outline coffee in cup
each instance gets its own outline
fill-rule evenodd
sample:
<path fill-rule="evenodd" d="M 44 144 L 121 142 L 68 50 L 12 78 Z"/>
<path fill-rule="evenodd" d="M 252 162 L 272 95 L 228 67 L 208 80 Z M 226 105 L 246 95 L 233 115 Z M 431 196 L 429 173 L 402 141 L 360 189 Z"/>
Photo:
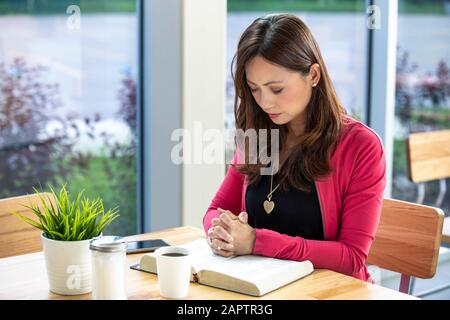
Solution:
<path fill-rule="evenodd" d="M 171 246 L 169 247 L 163 247 L 156 250 L 155 253 L 157 265 L 158 281 L 161 297 L 178 299 L 188 297 L 191 274 L 191 252 L 187 249 L 180 247 L 175 247 Z"/>

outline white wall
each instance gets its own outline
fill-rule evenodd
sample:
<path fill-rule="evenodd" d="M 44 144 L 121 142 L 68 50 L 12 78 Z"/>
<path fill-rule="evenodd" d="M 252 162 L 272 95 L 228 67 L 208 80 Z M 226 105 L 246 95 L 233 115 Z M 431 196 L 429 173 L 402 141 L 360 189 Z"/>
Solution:
<path fill-rule="evenodd" d="M 224 130 L 226 94 L 226 0 L 153 0 L 144 2 L 143 13 L 143 98 L 144 108 L 142 116 L 144 120 L 142 141 L 146 147 L 143 159 L 143 181 L 144 231 L 151 231 L 184 225 L 201 227 L 203 215 L 224 177 L 225 165 L 222 160 L 220 164 L 204 164 L 201 160 L 196 164 L 174 164 L 171 158 L 171 151 L 179 142 L 170 140 L 174 129 L 186 129 L 194 135 L 196 128 Z M 196 144 L 202 146 L 201 141 L 197 140 Z M 225 149 L 222 153 L 224 159 Z"/>
<path fill-rule="evenodd" d="M 226 95 L 226 21 L 227 17 L 226 0 L 190 0 L 183 2 L 183 13 L 182 34 L 183 38 L 182 83 L 182 126 L 193 134 L 195 125 L 198 132 L 201 126 L 203 132 L 208 129 L 219 129 L 223 134 L 224 130 Z M 201 164 L 184 164 L 182 171 L 182 224 L 201 227 L 204 214 L 224 176 L 225 166 L 222 159 L 222 164 L 205 164 L 203 160 Z M 209 145 L 207 141 L 203 146 L 203 151 Z M 225 150 L 223 149 L 223 160 L 225 157 Z"/>

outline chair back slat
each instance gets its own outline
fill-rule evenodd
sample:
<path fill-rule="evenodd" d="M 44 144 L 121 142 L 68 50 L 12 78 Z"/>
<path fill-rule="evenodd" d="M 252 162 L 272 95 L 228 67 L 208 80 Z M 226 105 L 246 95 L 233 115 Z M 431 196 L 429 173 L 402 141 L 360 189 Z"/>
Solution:
<path fill-rule="evenodd" d="M 440 130 L 438 131 L 414 133 L 410 134 L 407 140 L 407 154 L 409 169 L 408 167 L 409 178 L 414 182 L 425 182 L 435 180 L 444 179 L 450 177 L 450 130 Z"/>
<path fill-rule="evenodd" d="M 16 212 L 28 217 L 36 221 L 37 219 L 30 209 L 26 208 L 25 205 L 35 204 L 42 208 L 41 202 L 37 194 L 1 199 L 0 200 L 0 258 L 35 252 L 42 250 L 41 239 L 40 240 L 41 231 L 38 229 L 33 227 L 12 214 L 12 212 Z M 55 201 L 53 195 L 50 193 L 41 193 L 45 198 L 50 200 L 55 206 Z"/>
<path fill-rule="evenodd" d="M 439 256 L 439 249 L 441 240 L 444 216 L 442 209 L 398 200 L 388 199 L 383 199 L 382 211 L 377 232 L 369 254 L 367 262 L 385 269 L 401 273 L 402 274 L 426 279 L 434 276 L 436 269 Z"/>

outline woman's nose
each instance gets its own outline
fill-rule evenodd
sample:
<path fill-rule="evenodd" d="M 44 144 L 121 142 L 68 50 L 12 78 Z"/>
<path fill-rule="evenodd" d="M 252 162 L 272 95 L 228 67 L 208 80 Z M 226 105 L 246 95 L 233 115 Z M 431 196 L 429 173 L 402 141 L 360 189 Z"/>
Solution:
<path fill-rule="evenodd" d="M 261 94 L 260 101 L 260 105 L 262 109 L 266 112 L 268 112 L 272 107 L 273 102 L 270 96 L 266 94 Z"/>

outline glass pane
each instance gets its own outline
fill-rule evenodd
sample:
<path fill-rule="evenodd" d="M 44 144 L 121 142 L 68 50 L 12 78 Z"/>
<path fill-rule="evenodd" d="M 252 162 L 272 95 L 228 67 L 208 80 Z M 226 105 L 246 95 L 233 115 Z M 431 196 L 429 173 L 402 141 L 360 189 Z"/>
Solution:
<path fill-rule="evenodd" d="M 226 127 L 229 139 L 226 146 L 232 146 L 232 130 L 234 130 L 234 88 L 231 75 L 231 62 L 234 55 L 239 38 L 247 26 L 251 24 L 256 18 L 265 14 L 280 12 L 290 12 L 301 18 L 311 30 L 319 45 L 325 62 L 338 94 L 341 101 L 351 115 L 363 121 L 365 120 L 367 85 L 367 34 L 365 1 L 352 0 L 346 1 L 324 1 L 308 0 L 304 1 L 254 0 L 228 0 L 227 53 L 227 90 Z M 231 160 L 233 150 L 227 150 L 226 161 Z"/>
<path fill-rule="evenodd" d="M 417 193 L 417 185 L 408 180 L 405 141 L 409 133 L 446 129 L 450 129 L 450 6 L 448 1 L 423 1 L 401 0 L 399 4 L 398 41 L 396 111 L 394 150 L 393 179 L 393 197 L 410 201 L 416 201 Z M 439 182 L 431 182 L 426 184 L 425 204 L 434 204 L 439 191 Z M 450 207 L 450 192 L 447 191 L 442 207 L 448 215 Z M 450 181 L 447 178 L 447 186 Z"/>
<path fill-rule="evenodd" d="M 0 105 L 0 198 L 32 193 L 35 186 L 46 189 L 49 183 L 57 186 L 66 183 L 72 193 L 82 190 L 90 197 L 101 196 L 106 207 L 119 207 L 121 217 L 109 226 L 105 233 L 123 235 L 136 234 L 136 124 L 137 20 L 135 0 L 101 1 L 38 0 L 32 1 L 0 0 Z"/>

